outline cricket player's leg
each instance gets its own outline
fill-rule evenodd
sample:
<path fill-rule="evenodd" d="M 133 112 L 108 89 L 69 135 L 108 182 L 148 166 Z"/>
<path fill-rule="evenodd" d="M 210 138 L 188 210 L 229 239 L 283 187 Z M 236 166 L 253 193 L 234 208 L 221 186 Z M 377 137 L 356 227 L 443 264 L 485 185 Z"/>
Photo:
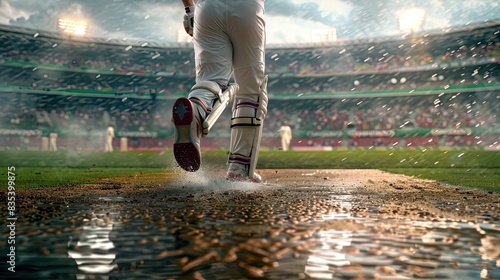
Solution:
<path fill-rule="evenodd" d="M 227 35 L 221 28 L 225 15 L 218 7 L 216 1 L 202 1 L 196 4 L 195 16 L 196 18 L 193 38 L 196 72 L 196 83 L 191 90 L 187 98 L 180 98 L 173 104 L 172 119 L 175 125 L 174 146 L 174 156 L 178 164 L 186 171 L 195 171 L 200 168 L 201 160 L 200 139 L 203 135 L 203 125 L 213 107 L 218 105 L 217 101 L 220 100 L 222 90 L 228 85 L 232 72 L 232 45 Z"/>
<path fill-rule="evenodd" d="M 112 143 L 113 137 L 112 139 L 111 137 L 107 139 L 107 143 L 108 149 L 109 152 L 113 152 L 113 148 Z"/>
<path fill-rule="evenodd" d="M 186 171 L 195 171 L 199 169 L 201 164 L 200 138 L 202 134 L 202 126 L 219 96 L 221 90 L 220 85 L 227 85 L 232 74 L 231 63 L 232 51 L 231 42 L 220 28 L 223 24 L 224 15 L 216 5 L 215 1 L 201 1 L 196 4 L 195 15 L 196 19 L 193 36 L 193 41 L 195 56 L 196 82 L 187 98 L 180 98 L 173 104 L 172 119 L 175 125 L 174 146 L 174 155 L 178 164 Z"/>
<path fill-rule="evenodd" d="M 201 165 L 201 156 L 200 141 L 202 130 L 202 126 L 203 122 L 210 113 L 212 107 L 221 94 L 221 88 L 216 82 L 204 81 L 194 85 L 191 90 L 187 98 L 180 98 L 175 101 L 172 111 L 172 121 L 175 127 L 174 134 L 174 141 L 173 150 L 175 158 L 180 167 L 187 171 L 193 172 L 198 170 Z"/>
<path fill-rule="evenodd" d="M 261 176 L 255 172 L 256 166 L 257 165 L 263 126 L 263 122 L 267 113 L 267 105 L 268 101 L 266 89 L 267 85 L 267 77 L 265 77 L 260 87 L 261 91 L 257 97 L 249 95 L 245 96 L 237 96 L 233 104 L 233 108 L 231 124 L 231 141 L 230 145 L 229 166 L 227 176 L 228 180 L 242 181 L 261 182 Z"/>
<path fill-rule="evenodd" d="M 260 182 L 262 178 L 255 171 L 257 165 L 264 119 L 267 113 L 267 78 L 265 74 L 265 62 L 264 58 L 265 42 L 264 1 L 258 0 L 239 2 L 238 9 L 230 9 L 230 20 L 228 33 L 231 39 L 234 50 L 233 60 L 235 82 L 240 86 L 234 100 L 231 124 L 231 137 L 229 163 L 227 174 L 229 180 Z"/>
<path fill-rule="evenodd" d="M 283 151 L 287 151 L 287 146 L 286 141 L 288 140 L 284 137 L 282 137 L 281 140 L 282 149 Z"/>
<path fill-rule="evenodd" d="M 105 144 L 105 152 L 109 152 L 110 151 L 109 146 L 109 141 L 107 136 L 106 135 Z"/>
<path fill-rule="evenodd" d="M 227 85 L 234 71 L 234 78 L 240 89 L 234 98 L 233 107 L 233 120 L 232 124 L 229 165 L 227 177 L 231 179 L 260 181 L 260 176 L 254 173 L 257 161 L 262 131 L 262 122 L 267 112 L 267 80 L 264 76 L 264 49 L 265 41 L 264 0 L 251 0 L 234 2 L 214 1 L 198 1 L 195 12 L 194 45 L 197 83 L 204 81 L 211 81 L 216 82 L 220 85 Z M 252 138 L 251 142 L 245 138 Z"/>

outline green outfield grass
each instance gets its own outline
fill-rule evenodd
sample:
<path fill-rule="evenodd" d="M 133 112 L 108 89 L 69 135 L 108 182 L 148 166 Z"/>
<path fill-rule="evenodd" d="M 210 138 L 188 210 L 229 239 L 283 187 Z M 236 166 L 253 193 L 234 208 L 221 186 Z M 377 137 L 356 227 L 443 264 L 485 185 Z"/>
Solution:
<path fill-rule="evenodd" d="M 152 173 L 159 173 L 164 171 L 164 169 L 156 168 L 147 168 L 143 169 L 135 168 L 116 168 L 112 167 L 104 168 L 91 168 L 85 167 L 79 168 L 69 167 L 17 167 L 15 173 L 14 171 L 15 177 L 16 187 L 32 187 L 56 185 L 86 184 L 97 183 L 95 182 L 113 184 L 112 178 L 121 177 L 132 179 L 137 176 Z M 3 177 L 0 181 L 3 186 L 7 186 L 8 184 L 7 172 L 0 172 Z"/>
<path fill-rule="evenodd" d="M 258 168 L 263 169 L 381 169 L 389 172 L 405 174 L 426 179 L 432 179 L 462 187 L 480 188 L 490 191 L 500 192 L 500 152 L 496 151 L 466 150 L 410 149 L 394 150 L 378 150 L 357 149 L 353 150 L 317 151 L 261 151 Z M 4 169 L 0 174 L 0 182 L 4 188 L 7 184 L 7 166 L 16 166 L 16 183 L 17 187 L 62 184 L 85 183 L 97 182 L 103 178 L 131 176 L 141 173 L 156 173 L 171 170 L 175 165 L 171 152 L 120 152 L 108 153 L 86 152 L 78 153 L 71 151 L 49 152 L 21 151 L 0 151 L 0 164 Z M 227 157 L 227 151 L 204 151 L 203 156 L 203 166 L 209 168 L 224 168 Z"/>
<path fill-rule="evenodd" d="M 481 189 L 485 191 L 500 192 L 500 169 L 482 168 L 416 168 L 412 169 L 406 168 L 384 168 L 383 170 L 393 173 L 403 174 L 425 179 L 430 179 L 460 187 L 465 187 L 470 188 Z"/>

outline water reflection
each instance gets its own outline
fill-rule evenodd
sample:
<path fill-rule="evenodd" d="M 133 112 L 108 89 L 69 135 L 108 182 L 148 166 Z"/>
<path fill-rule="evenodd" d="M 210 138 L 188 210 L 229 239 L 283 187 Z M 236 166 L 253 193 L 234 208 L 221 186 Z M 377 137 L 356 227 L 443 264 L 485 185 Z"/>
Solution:
<path fill-rule="evenodd" d="M 89 225 L 84 225 L 82 232 L 76 241 L 71 237 L 68 243 L 68 254 L 70 258 L 74 259 L 79 269 L 82 273 L 76 274 L 76 279 L 95 279 L 95 274 L 102 275 L 102 279 L 108 279 L 107 274 L 117 267 L 114 261 L 116 256 L 112 251 L 115 247 L 113 243 L 110 239 L 110 233 L 113 229 L 115 222 L 112 217 L 114 213 L 92 213 L 92 218 L 83 220 Z"/>
<path fill-rule="evenodd" d="M 311 278 L 320 279 L 332 279 L 334 271 L 329 267 L 344 267 L 350 265 L 350 261 L 348 259 L 346 254 L 342 251 L 344 247 L 350 247 L 352 243 L 352 232 L 348 231 L 329 230 L 318 233 L 318 239 L 323 244 L 318 248 L 312 249 L 305 268 L 305 274 Z"/>
<path fill-rule="evenodd" d="M 483 259 L 485 260 L 489 260 L 496 261 L 496 266 L 500 268 L 500 236 L 495 237 L 491 236 L 486 236 L 482 238 L 481 239 L 481 248 L 480 246 L 479 251 L 481 254 Z"/>
<path fill-rule="evenodd" d="M 285 199 L 270 203 L 256 193 L 258 200 L 237 204 L 223 190 L 219 199 L 230 199 L 217 206 L 215 202 L 200 205 L 188 190 L 182 189 L 164 196 L 173 201 L 145 207 L 118 202 L 119 198 L 96 199 L 92 207 L 70 204 L 62 217 L 55 217 L 46 222 L 24 226 L 19 234 L 20 279 L 288 279 L 500 279 L 500 222 L 487 218 L 475 220 L 456 220 L 440 217 L 433 218 L 386 215 L 379 215 L 379 205 L 362 204 L 345 189 L 335 195 L 327 194 L 325 199 Z M 194 198 L 189 204 L 180 198 L 182 194 Z M 199 193 L 204 202 L 211 194 Z M 254 192 L 241 192 L 240 196 L 248 196 Z M 321 187 L 315 187 L 319 198 Z M 362 207 L 366 210 L 357 212 Z"/>
<path fill-rule="evenodd" d="M 357 231 L 329 230 L 318 233 L 318 239 L 321 243 L 312 250 L 304 270 L 307 279 L 457 279 L 500 279 L 500 232 L 498 224 L 490 224 L 466 222 L 447 221 L 431 222 L 427 221 L 393 220 L 373 220 L 374 225 L 370 230 Z"/>

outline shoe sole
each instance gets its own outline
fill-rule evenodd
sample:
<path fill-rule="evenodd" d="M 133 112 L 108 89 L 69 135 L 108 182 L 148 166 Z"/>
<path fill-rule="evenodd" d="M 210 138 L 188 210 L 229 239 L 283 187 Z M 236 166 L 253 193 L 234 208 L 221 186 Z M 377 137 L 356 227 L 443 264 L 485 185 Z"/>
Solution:
<path fill-rule="evenodd" d="M 172 111 L 173 122 L 177 133 L 177 137 L 174 141 L 173 150 L 175 159 L 181 168 L 187 171 L 192 172 L 197 171 L 201 164 L 201 159 L 199 151 L 192 142 L 191 133 L 191 124 L 193 120 L 193 107 L 190 101 L 186 98 L 179 98 L 174 104 Z"/>

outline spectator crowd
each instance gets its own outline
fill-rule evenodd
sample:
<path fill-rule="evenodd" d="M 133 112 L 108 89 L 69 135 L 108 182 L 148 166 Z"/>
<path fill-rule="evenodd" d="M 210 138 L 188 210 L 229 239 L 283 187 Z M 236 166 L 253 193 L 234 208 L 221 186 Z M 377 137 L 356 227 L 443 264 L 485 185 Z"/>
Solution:
<path fill-rule="evenodd" d="M 270 100 L 270 109 L 265 124 L 265 132 L 275 133 L 285 121 L 291 125 L 294 131 L 334 131 L 352 129 L 359 131 L 374 130 L 388 130 L 410 128 L 455 128 L 496 127 L 500 122 L 498 113 L 500 110 L 499 95 L 495 92 L 469 93 L 426 96 L 412 96 L 338 99 Z M 170 120 L 171 100 L 160 100 L 125 98 L 101 98 L 52 95 L 36 95 L 24 93 L 2 93 L 7 99 L 0 107 L 1 128 L 14 129 L 49 129 L 81 131 L 102 130 L 108 123 L 113 123 L 118 131 L 159 131 L 168 132 L 173 128 Z M 229 131 L 228 125 L 231 111 L 227 110 L 215 128 L 220 134 Z"/>
<path fill-rule="evenodd" d="M 470 34 L 465 31 L 450 35 L 432 36 L 377 42 L 359 42 L 351 45 L 345 44 L 301 47 L 295 46 L 269 47 L 266 52 L 266 71 L 276 82 L 269 85 L 269 93 L 321 92 L 330 93 L 352 91 L 404 89 L 451 85 L 498 83 L 498 69 L 493 73 L 488 69 L 497 65 L 500 60 L 500 43 L 498 39 L 498 28 L 480 29 Z M 146 44 L 133 45 L 94 41 L 76 41 L 56 36 L 35 36 L 31 33 L 13 32 L 0 26 L 0 43 L 3 47 L 0 53 L 0 85 L 5 84 L 48 90 L 61 89 L 76 89 L 101 91 L 130 92 L 138 94 L 157 94 L 167 97 L 187 92 L 194 79 L 194 55 L 192 47 L 184 45 L 166 47 Z"/>
<path fill-rule="evenodd" d="M 499 82 L 500 43 L 497 29 L 480 29 L 470 35 L 467 30 L 457 34 L 382 42 L 378 44 L 366 42 L 352 45 L 334 45 L 299 47 L 271 47 L 266 51 L 266 65 L 270 80 L 268 91 L 271 98 L 265 126 L 266 133 L 275 133 L 286 120 L 294 130 L 310 131 L 355 130 L 386 130 L 406 128 L 451 128 L 496 127 L 499 122 L 498 91 L 488 90 L 474 91 L 469 88 L 490 86 Z M 193 49 L 187 45 L 167 47 L 72 40 L 56 36 L 35 36 L 31 33 L 13 32 L 0 27 L 0 85 L 5 102 L 0 103 L 1 128 L 26 129 L 46 129 L 88 131 L 105 128 L 107 124 L 113 123 L 117 131 L 171 131 L 170 108 L 176 95 L 185 95 L 194 81 Z M 442 91 L 455 86 L 470 89 L 460 94 L 460 89 L 450 92 Z M 227 133 L 228 127 L 219 124 L 216 128 L 221 133 Z M 223 118 L 219 123 L 229 123 L 229 111 Z M 372 97 L 357 97 L 360 92 L 371 93 Z M 353 93 L 343 99 L 335 93 Z M 396 95 L 391 95 L 390 91 L 402 91 Z M 93 93 L 95 97 L 88 97 L 85 93 Z M 10 92 L 9 88 L 24 89 Z M 313 94 L 323 94 L 322 99 Z M 430 89 L 422 94 L 421 89 Z M 332 98 L 325 98 L 330 93 Z"/>

